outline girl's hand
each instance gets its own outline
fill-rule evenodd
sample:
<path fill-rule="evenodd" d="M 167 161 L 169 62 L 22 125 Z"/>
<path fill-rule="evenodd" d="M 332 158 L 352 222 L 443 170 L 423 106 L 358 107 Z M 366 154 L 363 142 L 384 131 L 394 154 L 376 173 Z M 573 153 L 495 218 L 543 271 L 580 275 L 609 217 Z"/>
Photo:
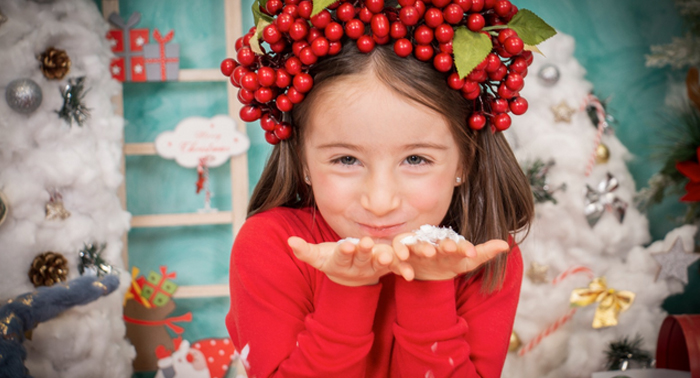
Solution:
<path fill-rule="evenodd" d="M 391 272 L 401 275 L 409 281 L 413 279 L 413 269 L 406 263 L 400 260 L 390 245 L 376 244 L 371 238 L 365 237 L 356 245 L 348 241 L 341 243 L 330 242 L 317 244 L 311 244 L 298 237 L 293 237 L 288 238 L 288 244 L 292 249 L 298 259 L 307 263 L 326 274 L 333 281 L 344 286 L 357 286 L 372 285 L 378 283 L 380 277 Z M 409 254 L 402 255 L 407 258 Z"/>
<path fill-rule="evenodd" d="M 444 280 L 451 279 L 458 275 L 474 270 L 497 255 L 509 250 L 509 244 L 502 240 L 491 240 L 475 246 L 466 240 L 456 242 L 450 239 L 444 239 L 436 246 L 426 242 L 421 242 L 411 245 L 407 245 L 401 242 L 402 239 L 413 234 L 403 234 L 394 238 L 393 245 L 396 254 L 400 256 L 411 255 L 405 261 L 409 263 L 414 272 L 415 279 L 422 280 Z"/>

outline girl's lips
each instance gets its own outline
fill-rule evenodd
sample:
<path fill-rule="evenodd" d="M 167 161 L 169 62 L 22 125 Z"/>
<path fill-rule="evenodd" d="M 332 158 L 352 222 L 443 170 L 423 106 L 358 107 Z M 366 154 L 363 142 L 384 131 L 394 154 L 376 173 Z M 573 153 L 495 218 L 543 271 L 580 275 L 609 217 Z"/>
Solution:
<path fill-rule="evenodd" d="M 405 223 L 396 224 L 392 225 L 384 225 L 380 226 L 358 223 L 363 234 L 370 237 L 375 238 L 387 238 L 392 237 L 398 234 L 401 229 L 405 224 Z"/>

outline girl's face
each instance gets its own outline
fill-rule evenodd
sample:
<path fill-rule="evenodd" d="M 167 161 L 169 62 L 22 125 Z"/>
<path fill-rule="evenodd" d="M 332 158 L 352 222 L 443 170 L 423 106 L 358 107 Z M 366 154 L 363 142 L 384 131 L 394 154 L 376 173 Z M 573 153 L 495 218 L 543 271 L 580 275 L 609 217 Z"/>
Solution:
<path fill-rule="evenodd" d="M 389 243 L 398 234 L 415 230 L 424 224 L 439 225 L 449 208 L 457 177 L 461 177 L 460 155 L 458 146 L 445 119 L 431 109 L 402 97 L 383 85 L 371 72 L 359 75 L 348 76 L 331 83 L 313 105 L 305 135 L 304 148 L 305 172 L 310 178 L 316 205 L 326 221 L 342 238 L 368 236 L 381 243 Z"/>

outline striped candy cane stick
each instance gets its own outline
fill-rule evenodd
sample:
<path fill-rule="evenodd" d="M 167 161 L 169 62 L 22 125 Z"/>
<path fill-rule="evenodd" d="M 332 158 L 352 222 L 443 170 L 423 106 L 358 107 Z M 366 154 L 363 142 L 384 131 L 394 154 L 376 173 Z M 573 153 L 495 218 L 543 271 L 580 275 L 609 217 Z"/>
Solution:
<path fill-rule="evenodd" d="M 573 317 L 577 310 L 577 308 L 571 308 L 567 313 L 548 326 L 545 330 L 541 332 L 530 341 L 526 345 L 522 347 L 518 353 L 518 356 L 523 356 L 534 348 L 545 338 L 554 332 L 569 321 Z M 573 266 L 562 273 L 553 280 L 551 284 L 556 285 L 566 278 L 573 275 L 580 274 L 585 274 L 589 279 L 593 279 L 594 275 L 591 269 L 583 266 Z"/>
<path fill-rule="evenodd" d="M 588 94 L 586 97 L 582 106 L 583 111 L 589 104 L 595 108 L 598 119 L 597 131 L 596 136 L 594 142 L 594 146 L 592 154 L 590 156 L 585 172 L 585 176 L 587 177 L 591 174 L 595 161 L 596 155 L 596 151 L 601 142 L 603 132 L 608 125 L 605 119 L 606 114 L 604 109 L 601 103 L 597 97 L 592 94 Z"/>

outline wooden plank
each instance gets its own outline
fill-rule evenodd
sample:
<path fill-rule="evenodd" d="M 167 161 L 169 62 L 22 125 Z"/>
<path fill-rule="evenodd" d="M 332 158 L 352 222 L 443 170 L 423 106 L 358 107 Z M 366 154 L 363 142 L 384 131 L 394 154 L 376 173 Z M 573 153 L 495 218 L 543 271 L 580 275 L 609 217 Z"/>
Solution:
<path fill-rule="evenodd" d="M 249 178 L 248 180 L 248 163 L 247 154 L 243 154 L 232 158 L 230 166 L 231 174 L 231 195 L 233 219 L 233 232 L 234 238 L 240 228 L 245 220 L 247 211 Z M 241 0 L 224 0 L 226 47 L 226 53 L 228 57 L 232 57 L 236 56 L 235 47 L 235 41 L 242 36 Z M 237 98 L 237 89 L 229 84 L 227 87 L 229 115 L 236 120 L 239 132 L 246 133 L 246 123 L 240 119 L 239 113 L 242 106 Z"/>
<path fill-rule="evenodd" d="M 173 214 L 144 215 L 138 216 L 133 216 L 131 220 L 131 227 L 136 228 L 163 227 L 182 226 L 208 225 L 223 224 L 230 224 L 232 220 L 231 212 L 214 212 L 210 213 L 195 213 Z"/>
<path fill-rule="evenodd" d="M 180 69 L 178 79 L 179 81 L 188 82 L 215 82 L 222 81 L 227 82 L 229 79 L 221 73 L 220 69 Z"/>
<path fill-rule="evenodd" d="M 173 297 L 178 299 L 183 298 L 191 298 L 214 297 L 227 297 L 229 294 L 229 289 L 228 285 L 224 284 L 218 285 L 199 285 L 183 286 L 179 286 L 173 296 Z"/>
<path fill-rule="evenodd" d="M 124 145 L 124 154 L 128 156 L 135 155 L 157 155 L 156 149 L 154 143 L 129 143 Z"/>

